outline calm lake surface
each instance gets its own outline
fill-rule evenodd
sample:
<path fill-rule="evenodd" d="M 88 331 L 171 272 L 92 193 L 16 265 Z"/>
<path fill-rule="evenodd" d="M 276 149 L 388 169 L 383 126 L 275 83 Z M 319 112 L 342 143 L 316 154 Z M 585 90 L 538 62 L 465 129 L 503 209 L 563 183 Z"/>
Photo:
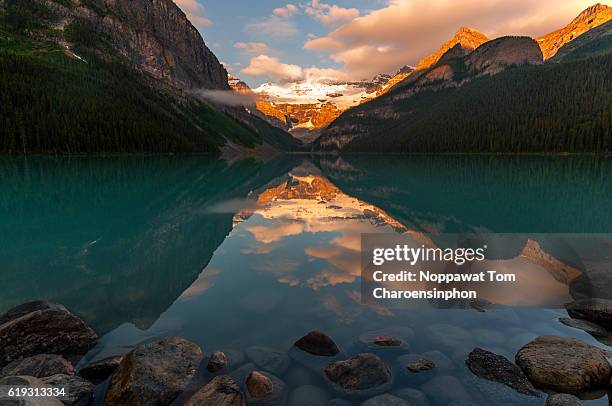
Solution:
<path fill-rule="evenodd" d="M 567 315 L 563 310 L 431 310 L 399 312 L 360 304 L 360 233 L 388 233 L 410 231 L 422 233 L 612 233 L 612 157 L 569 157 L 511 156 L 313 157 L 287 156 L 268 161 L 244 160 L 230 163 L 206 157 L 35 158 L 0 158 L 0 313 L 27 300 L 44 299 L 62 303 L 93 326 L 102 339 L 86 358 L 91 360 L 128 351 L 139 342 L 177 334 L 198 343 L 207 355 L 218 349 L 226 350 L 235 365 L 248 364 L 234 373 L 238 378 L 247 373 L 250 361 L 265 357 L 275 359 L 269 368 L 293 389 L 306 384 L 320 387 L 319 399 L 333 398 L 316 367 L 286 354 L 295 340 L 314 328 L 330 334 L 347 355 L 368 350 L 367 337 L 387 333 L 403 338 L 410 347 L 378 353 L 397 371 L 394 390 L 422 387 L 424 377 L 405 374 L 397 361 L 402 354 L 436 351 L 442 366 L 435 374 L 454 377 L 455 392 L 480 404 L 543 404 L 543 400 L 524 399 L 491 383 L 474 379 L 463 363 L 466 353 L 477 345 L 513 359 L 517 349 L 540 334 L 573 336 L 608 349 L 586 333 L 565 326 L 556 319 Z M 430 405 L 447 405 L 450 395 L 428 393 Z M 593 393 L 588 404 L 609 404 L 606 393 Z"/>

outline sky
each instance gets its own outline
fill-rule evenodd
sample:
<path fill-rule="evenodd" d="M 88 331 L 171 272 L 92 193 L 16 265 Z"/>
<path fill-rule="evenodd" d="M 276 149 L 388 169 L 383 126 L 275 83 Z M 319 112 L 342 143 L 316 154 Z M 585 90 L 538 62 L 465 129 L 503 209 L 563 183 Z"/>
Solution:
<path fill-rule="evenodd" d="M 265 82 L 288 83 L 299 81 L 344 80 L 372 79 L 378 73 L 392 73 L 406 65 L 416 65 L 421 58 L 433 52 L 462 26 L 472 27 L 491 38 L 507 35 L 526 35 L 534 37 L 553 31 L 567 24 L 583 10 L 594 4 L 593 0 L 366 0 L 307 0 L 285 1 L 260 0 L 175 0 L 202 34 L 206 43 L 232 75 L 239 77 L 254 88 Z"/>

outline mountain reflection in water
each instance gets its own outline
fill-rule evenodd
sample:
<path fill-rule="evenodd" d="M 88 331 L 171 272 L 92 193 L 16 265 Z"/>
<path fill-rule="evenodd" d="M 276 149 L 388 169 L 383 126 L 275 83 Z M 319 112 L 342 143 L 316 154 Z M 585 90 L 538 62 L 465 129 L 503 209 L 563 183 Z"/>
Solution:
<path fill-rule="evenodd" d="M 612 187 L 608 181 L 612 159 L 603 157 L 488 157 L 484 156 L 381 158 L 383 157 L 284 157 L 265 163 L 252 160 L 229 163 L 201 157 L 85 159 L 0 159 L 0 203 L 1 311 L 26 300 L 44 298 L 63 303 L 105 335 L 88 359 L 125 352 L 141 341 L 176 334 L 199 343 L 207 354 L 217 349 L 242 350 L 254 345 L 287 350 L 296 339 L 314 328 L 330 334 L 345 349 L 358 350 L 362 344 L 358 337 L 380 331 L 410 329 L 410 344 L 415 353 L 445 348 L 458 366 L 464 351 L 478 345 L 512 358 L 518 347 L 540 334 L 571 335 L 595 343 L 589 335 L 556 322 L 556 318 L 567 314 L 560 310 L 509 310 L 481 313 L 470 310 L 444 310 L 396 311 L 380 305 L 363 305 L 360 296 L 360 237 L 362 233 L 408 233 L 420 244 L 428 238 L 424 235 L 454 232 L 589 233 L 612 231 Z M 555 285 L 551 292 L 564 298 L 568 289 L 547 266 L 520 255 L 525 242 L 516 246 L 516 256 L 499 261 L 501 267 L 517 266 L 516 260 L 532 278 L 523 290 Z M 462 338 L 452 337 L 458 328 Z"/>

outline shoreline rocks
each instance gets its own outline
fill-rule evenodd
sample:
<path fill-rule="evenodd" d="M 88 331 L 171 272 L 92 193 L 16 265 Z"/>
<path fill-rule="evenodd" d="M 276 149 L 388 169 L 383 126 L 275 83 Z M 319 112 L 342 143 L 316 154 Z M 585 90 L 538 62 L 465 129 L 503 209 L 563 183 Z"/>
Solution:
<path fill-rule="evenodd" d="M 98 336 L 84 321 L 74 315 L 63 306 L 44 301 L 27 302 L 14 308 L 0 317 L 0 367 L 4 367 L 13 361 L 41 354 L 54 354 L 61 355 L 69 361 L 75 364 L 97 342 Z"/>
<path fill-rule="evenodd" d="M 29 387 L 38 388 L 49 387 L 44 382 L 37 378 L 29 376 L 8 376 L 0 379 L 0 386 L 7 387 L 7 386 L 16 387 Z M 4 398 L 0 403 L 4 406 L 65 406 L 61 401 L 54 397 L 37 398 L 33 398 L 23 398 L 14 401 L 12 400 L 5 401 Z"/>
<path fill-rule="evenodd" d="M 537 386 L 554 390 L 559 392 L 572 394 L 584 392 L 603 386 L 609 385 L 612 372 L 612 367 L 600 349 L 596 347 L 573 338 L 552 336 L 541 336 L 522 347 L 515 356 L 516 363 L 523 371 L 529 380 Z"/>
<path fill-rule="evenodd" d="M 69 375 L 74 375 L 75 371 L 71 363 L 59 355 L 49 354 L 42 354 L 14 361 L 3 368 L 0 372 L 0 377 L 9 376 L 31 376 L 37 378 L 43 378 L 58 374 Z"/>
<path fill-rule="evenodd" d="M 249 404 L 280 404 L 284 397 L 286 385 L 277 377 L 271 374 L 259 371 L 252 371 L 247 377 L 245 381 L 245 389 L 247 400 Z"/>
<path fill-rule="evenodd" d="M 332 385 L 333 389 L 340 394 L 348 396 L 364 396 L 368 395 L 373 396 L 385 392 L 392 386 L 393 378 L 391 371 L 381 358 L 372 353 L 361 353 L 347 360 L 334 362 L 325 368 L 324 373 L 326 377 Z"/>
<path fill-rule="evenodd" d="M 177 337 L 173 337 L 141 345 L 127 354 L 111 377 L 108 388 L 102 404 L 106 406 L 115 406 L 139 404 L 156 405 L 166 405 L 172 402 L 187 386 L 196 373 L 203 357 L 202 350 L 195 344 L 187 340 Z"/>
<path fill-rule="evenodd" d="M 338 354 L 340 351 L 338 347 L 331 337 L 319 331 L 312 331 L 295 342 L 294 346 L 310 354 L 320 356 L 332 357 Z"/>
<path fill-rule="evenodd" d="M 69 406 L 87 406 L 92 403 L 95 389 L 95 386 L 90 382 L 78 376 L 72 375 L 58 374 L 49 377 L 43 378 L 41 382 L 53 387 L 65 387 L 67 391 L 67 396 L 59 398 L 64 405 Z"/>
<path fill-rule="evenodd" d="M 212 353 L 207 364 L 207 370 L 212 373 L 215 373 L 225 368 L 227 364 L 227 359 L 226 354 L 220 351 L 217 351 Z"/>
<path fill-rule="evenodd" d="M 575 301 L 566 305 L 566 309 L 572 318 L 585 320 L 596 324 L 611 332 L 612 328 L 612 300 L 600 299 L 585 299 L 581 300 Z"/>
<path fill-rule="evenodd" d="M 546 401 L 545 406 L 581 406 L 583 405 L 582 401 L 578 398 L 572 395 L 568 394 L 553 394 L 548 397 Z"/>
<path fill-rule="evenodd" d="M 472 373 L 480 378 L 501 383 L 523 394 L 536 397 L 540 396 L 539 392 L 534 388 L 520 368 L 504 357 L 480 348 L 475 348 L 468 356 L 465 363 Z"/>
<path fill-rule="evenodd" d="M 89 363 L 78 371 L 78 375 L 96 384 L 104 381 L 113 374 L 113 373 L 118 367 L 123 359 L 123 356 L 113 356 L 105 358 Z"/>
<path fill-rule="evenodd" d="M 605 337 L 608 333 L 606 329 L 594 323 L 590 322 L 586 320 L 571 318 L 559 318 L 559 322 L 569 327 L 582 330 L 590 334 L 595 337 Z"/>
<path fill-rule="evenodd" d="M 214 378 L 195 393 L 184 403 L 184 406 L 198 406 L 202 405 L 221 406 L 244 406 L 246 403 L 241 391 L 239 387 L 233 379 L 227 375 L 221 375 Z"/>

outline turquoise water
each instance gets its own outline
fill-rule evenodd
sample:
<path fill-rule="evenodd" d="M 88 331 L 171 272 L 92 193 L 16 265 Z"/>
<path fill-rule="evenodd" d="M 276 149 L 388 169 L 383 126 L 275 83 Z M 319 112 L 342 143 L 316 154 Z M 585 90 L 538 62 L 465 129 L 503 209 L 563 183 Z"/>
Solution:
<path fill-rule="evenodd" d="M 103 338 L 87 359 L 125 352 L 141 341 L 177 334 L 199 343 L 207 354 L 219 348 L 236 355 L 237 364 L 243 352 L 254 346 L 279 351 L 283 358 L 295 340 L 314 328 L 330 334 L 348 355 L 369 349 L 365 337 L 387 331 L 403 337 L 409 345 L 407 353 L 441 351 L 450 364 L 436 373 L 454 377 L 470 399 L 484 404 L 539 404 L 543 402 L 518 399 L 493 385 L 475 382 L 463 364 L 466 352 L 479 345 L 513 359 L 515 351 L 538 334 L 571 335 L 605 348 L 586 333 L 561 325 L 556 319 L 566 313 L 561 310 L 501 310 L 482 313 L 471 310 L 427 310 L 416 312 L 396 312 L 380 307 L 364 306 L 359 299 L 360 279 L 359 235 L 366 232 L 481 233 L 612 233 L 612 159 L 608 157 L 471 156 L 411 157 L 311 157 L 289 156 L 263 162 L 252 160 L 228 162 L 202 157 L 38 158 L 0 158 L 0 312 L 31 299 L 47 299 L 62 303 L 89 322 Z M 307 361 L 292 358 L 277 372 L 292 389 L 308 384 L 321 387 L 325 396 L 332 397 L 316 368 Z M 379 353 L 397 372 L 394 390 L 421 387 L 423 378 L 403 374 L 397 360 L 403 353 L 391 351 Z M 588 394 L 592 404 L 608 404 L 605 393 Z M 447 398 L 433 394 L 429 400 L 432 405 L 449 403 Z M 314 185 L 304 191 L 300 183 Z"/>

